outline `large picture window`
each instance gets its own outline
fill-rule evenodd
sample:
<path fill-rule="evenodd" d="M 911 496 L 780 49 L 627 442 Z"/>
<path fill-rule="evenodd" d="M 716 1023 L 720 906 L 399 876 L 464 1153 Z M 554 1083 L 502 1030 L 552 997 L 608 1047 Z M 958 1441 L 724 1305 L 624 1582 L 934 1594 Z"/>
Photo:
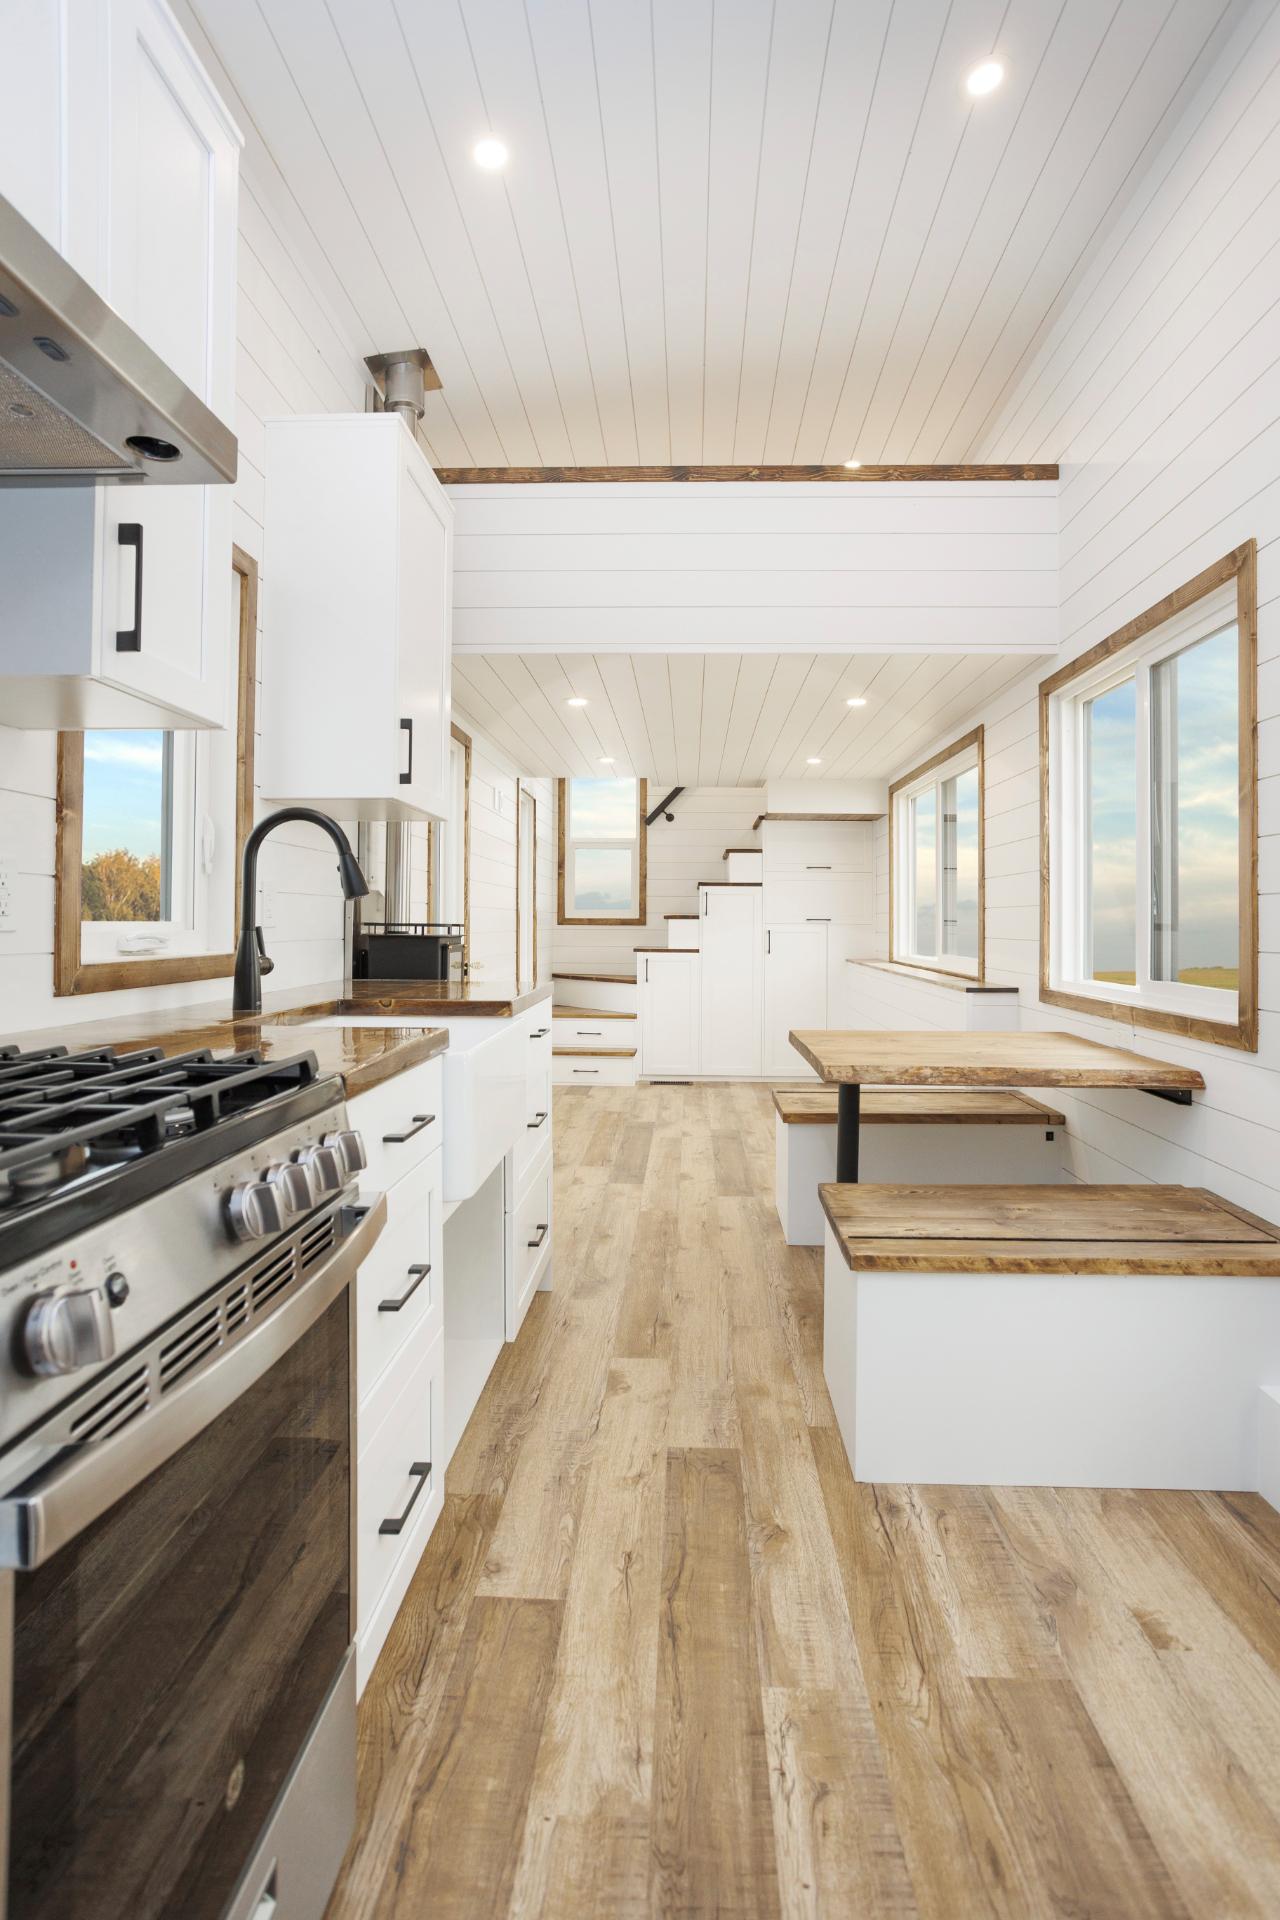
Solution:
<path fill-rule="evenodd" d="M 890 816 L 891 958 L 902 963 L 981 977 L 983 969 L 983 735 L 980 727 L 893 784 L 889 792 Z"/>
<path fill-rule="evenodd" d="M 611 778 L 571 778 L 559 781 L 559 854 L 558 917 L 561 924 L 612 925 L 644 925 L 646 917 L 646 780 Z"/>
<path fill-rule="evenodd" d="M 1254 732 L 1256 594 L 1252 543 L 1219 563 L 1041 685 L 1043 822 L 1041 999 L 1246 1047 L 1256 1046 L 1256 778 Z"/>

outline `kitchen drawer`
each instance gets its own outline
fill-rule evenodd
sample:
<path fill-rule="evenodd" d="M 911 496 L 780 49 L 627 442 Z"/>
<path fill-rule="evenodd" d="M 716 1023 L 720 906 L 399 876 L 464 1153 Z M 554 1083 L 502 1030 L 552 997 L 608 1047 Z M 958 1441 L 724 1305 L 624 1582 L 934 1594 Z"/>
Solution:
<path fill-rule="evenodd" d="M 551 1062 L 549 1056 L 546 1062 L 530 1069 L 527 1085 L 527 1110 L 525 1126 L 515 1144 L 514 1156 L 517 1191 L 522 1191 L 529 1170 L 538 1158 L 549 1146 L 552 1131 Z"/>
<path fill-rule="evenodd" d="M 554 1022 L 554 1043 L 557 1047 L 604 1046 L 622 1048 L 636 1046 L 638 1023 L 634 1016 L 626 1018 L 592 1017 L 588 1012 L 572 1018 L 558 1016 Z"/>
<path fill-rule="evenodd" d="M 356 1284 L 357 1347 L 357 1391 L 362 1420 L 370 1408 L 374 1419 L 380 1402 L 379 1385 L 385 1371 L 409 1339 L 430 1342 L 441 1329 L 443 1297 L 443 1205 L 442 1156 L 438 1149 L 387 1192 L 388 1223 L 358 1273 Z"/>
<path fill-rule="evenodd" d="M 825 869 L 835 872 L 869 872 L 873 863 L 870 823 L 841 823 L 815 821 L 766 821 L 763 831 L 763 860 L 765 881 L 774 873 L 803 873 Z"/>
<path fill-rule="evenodd" d="M 352 1126 L 361 1132 L 369 1165 L 361 1183 L 370 1188 L 386 1190 L 441 1145 L 442 1139 L 442 1061 L 438 1058 L 426 1061 L 349 1100 L 348 1107 Z"/>
<path fill-rule="evenodd" d="M 583 1055 L 579 1057 L 570 1054 L 554 1056 L 553 1061 L 553 1085 L 588 1087 L 606 1085 L 632 1085 L 636 1079 L 637 1055 L 625 1055 L 617 1057 Z"/>
<path fill-rule="evenodd" d="M 766 925 L 801 925 L 813 921 L 847 924 L 873 920 L 873 884 L 871 875 L 838 874 L 832 873 L 766 879 L 763 892 L 764 918 Z"/>
<path fill-rule="evenodd" d="M 518 1198 L 514 1218 L 514 1257 L 509 1268 L 506 1310 L 506 1338 L 510 1340 L 515 1338 L 533 1296 L 550 1265 L 553 1234 L 553 1157 L 549 1150 L 530 1174 L 523 1192 Z"/>
<path fill-rule="evenodd" d="M 364 1686 L 444 1503 L 443 1334 L 430 1341 L 408 1343 L 390 1371 L 387 1409 L 369 1437 L 361 1441 L 357 1464 L 356 1561 L 357 1593 L 357 1686 Z"/>

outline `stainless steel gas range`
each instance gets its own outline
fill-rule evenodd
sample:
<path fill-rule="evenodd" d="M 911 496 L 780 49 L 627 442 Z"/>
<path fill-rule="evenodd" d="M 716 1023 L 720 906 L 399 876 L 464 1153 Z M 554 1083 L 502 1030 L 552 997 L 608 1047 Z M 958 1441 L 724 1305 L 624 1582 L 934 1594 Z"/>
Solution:
<path fill-rule="evenodd" d="M 361 1140 L 347 1125 L 341 1081 L 318 1076 L 313 1054 L 264 1064 L 260 1056 L 0 1050 L 0 1912 L 9 1920 L 268 1920 L 311 1920 L 322 1913 L 353 1825 L 355 1756 L 351 1475 L 352 1361 L 349 1283 L 385 1220 L 385 1201 L 358 1202 Z"/>

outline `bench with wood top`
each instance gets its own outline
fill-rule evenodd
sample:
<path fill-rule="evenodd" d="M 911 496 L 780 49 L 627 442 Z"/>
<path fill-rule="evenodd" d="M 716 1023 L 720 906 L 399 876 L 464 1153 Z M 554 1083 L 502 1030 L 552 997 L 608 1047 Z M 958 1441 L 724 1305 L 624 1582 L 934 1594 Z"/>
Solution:
<path fill-rule="evenodd" d="M 1280 1228 L 1203 1189 L 1149 1185 L 963 1186 L 862 1184 L 823 1186 L 825 1266 L 824 1370 L 855 1478 L 862 1481 L 1246 1490 L 1259 1488 L 1259 1422 L 1266 1391 L 1280 1383 Z"/>
<path fill-rule="evenodd" d="M 994 1089 L 883 1088 L 865 1090 L 862 1099 L 861 1179 L 888 1183 L 923 1178 L 951 1184 L 989 1181 L 997 1171 L 1015 1182 L 1058 1182 L 1066 1177 L 1060 1131 L 1066 1126 L 1063 1114 L 1017 1092 Z M 817 1188 L 836 1177 L 837 1089 L 816 1088 L 803 1090 L 775 1089 L 775 1186 L 777 1210 L 788 1245 L 819 1246 L 823 1240 L 823 1215 Z M 919 1126 L 930 1129 L 925 1136 L 914 1132 Z"/>

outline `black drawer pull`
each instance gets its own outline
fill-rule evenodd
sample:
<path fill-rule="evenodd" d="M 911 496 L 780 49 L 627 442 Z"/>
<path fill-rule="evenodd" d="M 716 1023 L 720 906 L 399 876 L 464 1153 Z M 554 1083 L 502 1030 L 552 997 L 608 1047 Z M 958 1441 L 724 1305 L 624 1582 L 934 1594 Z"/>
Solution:
<path fill-rule="evenodd" d="M 596 1030 L 578 1029 L 578 1037 L 603 1037 L 603 1030 Z"/>
<path fill-rule="evenodd" d="M 414 1124 L 404 1132 L 387 1134 L 382 1137 L 383 1144 L 401 1144 L 407 1141 L 423 1130 L 435 1120 L 436 1116 L 432 1114 L 415 1114 L 413 1118 Z"/>
<path fill-rule="evenodd" d="M 806 868 L 807 871 L 831 871 L 830 863 L 823 864 L 815 863 L 809 863 Z"/>
<path fill-rule="evenodd" d="M 540 1111 L 534 1120 L 527 1122 L 527 1128 L 530 1130 L 535 1130 L 541 1126 L 546 1120 L 548 1116 L 546 1111 Z"/>
<path fill-rule="evenodd" d="M 830 923 L 831 916 L 806 916 L 807 923 L 820 923 L 825 924 Z"/>
<path fill-rule="evenodd" d="M 533 1249 L 539 1248 L 543 1243 L 549 1230 L 549 1223 L 539 1223 L 536 1229 L 535 1237 L 527 1242 L 528 1248 Z"/>
<path fill-rule="evenodd" d="M 584 1069 L 576 1068 L 571 1071 L 576 1074 L 597 1074 L 601 1070 L 595 1069 Z"/>
<path fill-rule="evenodd" d="M 549 1028 L 544 1027 L 531 1033 L 529 1037 L 533 1041 L 547 1036 L 551 1032 Z"/>
<path fill-rule="evenodd" d="M 378 1312 L 399 1312 L 406 1304 L 431 1271 L 431 1263 L 418 1263 L 408 1267 L 407 1273 L 411 1278 L 411 1284 L 399 1298 L 384 1299 L 378 1303 Z"/>
<path fill-rule="evenodd" d="M 131 547 L 135 550 L 135 567 L 133 624 L 131 628 L 116 631 L 116 651 L 140 652 L 142 648 L 143 598 L 143 551 L 144 529 L 140 523 L 121 523 L 117 529 L 117 541 L 120 548 Z"/>
<path fill-rule="evenodd" d="M 431 1462 L 413 1462 L 409 1470 L 411 1477 L 417 1478 L 417 1483 L 406 1505 L 400 1515 L 382 1520 L 379 1526 L 379 1534 L 398 1535 L 403 1529 L 422 1491 L 430 1479 L 432 1471 Z"/>
<path fill-rule="evenodd" d="M 407 770 L 400 773 L 399 778 L 400 784 L 413 784 L 413 774 L 414 724 L 412 716 L 400 719 L 400 730 L 408 734 L 408 759 Z"/>

